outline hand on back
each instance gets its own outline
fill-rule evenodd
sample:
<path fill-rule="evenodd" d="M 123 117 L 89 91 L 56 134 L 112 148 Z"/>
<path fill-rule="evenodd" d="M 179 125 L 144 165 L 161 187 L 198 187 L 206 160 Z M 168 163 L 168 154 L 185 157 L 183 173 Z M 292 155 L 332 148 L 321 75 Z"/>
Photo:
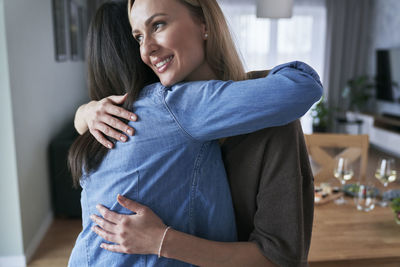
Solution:
<path fill-rule="evenodd" d="M 106 138 L 106 136 L 122 142 L 127 141 L 128 137 L 134 134 L 134 129 L 126 124 L 120 119 L 125 119 L 129 121 L 137 121 L 137 115 L 124 109 L 123 107 L 117 106 L 123 104 L 128 94 L 121 96 L 114 95 L 97 101 L 92 101 L 80 107 L 76 113 L 75 122 L 75 127 L 80 134 L 82 134 L 88 130 L 102 145 L 108 148 L 113 148 L 113 143 Z"/>
<path fill-rule="evenodd" d="M 98 101 L 92 101 L 80 107 L 76 113 L 75 122 L 75 127 L 80 134 L 82 134 L 88 130 L 96 139 L 99 142 L 104 146 L 108 148 L 113 148 L 113 143 L 106 138 L 106 136 L 122 142 L 127 141 L 128 135 L 131 136 L 134 134 L 134 129 L 126 124 L 120 119 L 125 119 L 129 121 L 137 121 L 137 115 L 124 109 L 123 107 L 117 106 L 123 104 L 126 99 L 127 94 L 121 96 L 115 95 L 104 98 Z M 255 71 L 247 73 L 247 79 L 254 79 L 264 77 L 268 75 L 269 71 Z"/>
<path fill-rule="evenodd" d="M 134 201 L 118 195 L 117 200 L 119 204 L 135 213 L 136 214 L 130 215 L 118 214 L 100 205 L 96 206 L 102 217 L 100 217 L 92 214 L 91 219 L 97 225 L 92 227 L 92 230 L 106 241 L 112 242 L 115 244 L 102 243 L 101 248 L 114 252 L 133 254 L 158 254 L 163 234 L 167 226 L 162 221 L 151 209 Z"/>

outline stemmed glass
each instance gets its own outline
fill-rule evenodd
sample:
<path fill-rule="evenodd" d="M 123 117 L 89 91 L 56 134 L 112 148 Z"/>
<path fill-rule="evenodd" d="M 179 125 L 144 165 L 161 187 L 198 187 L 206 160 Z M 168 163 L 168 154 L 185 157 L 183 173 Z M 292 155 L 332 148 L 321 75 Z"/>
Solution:
<path fill-rule="evenodd" d="M 375 177 L 382 183 L 386 192 L 386 189 L 389 183 L 394 182 L 396 179 L 397 174 L 395 168 L 395 162 L 393 158 L 381 158 L 375 173 Z M 378 204 L 383 207 L 384 207 L 388 206 L 388 202 L 383 200 Z"/>
<path fill-rule="evenodd" d="M 346 182 L 347 181 L 351 180 L 354 174 L 353 170 L 351 167 L 348 159 L 343 157 L 339 157 L 338 159 L 337 157 L 336 163 L 334 169 L 334 177 L 339 180 L 343 188 Z M 342 195 L 339 199 L 335 200 L 335 204 L 340 205 L 347 203 L 347 202 Z"/>

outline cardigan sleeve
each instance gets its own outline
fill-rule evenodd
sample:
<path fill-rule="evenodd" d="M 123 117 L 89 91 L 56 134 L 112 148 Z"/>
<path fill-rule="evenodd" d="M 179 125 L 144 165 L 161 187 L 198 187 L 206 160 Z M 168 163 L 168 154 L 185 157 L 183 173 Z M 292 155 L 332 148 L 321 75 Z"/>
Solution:
<path fill-rule="evenodd" d="M 264 155 L 261 161 L 259 172 L 260 174 L 258 188 L 256 195 L 256 209 L 253 219 L 254 227 L 248 241 L 256 242 L 265 256 L 279 266 L 308 266 L 307 262 L 313 222 L 314 200 L 314 183 L 303 134 L 299 121 L 282 127 L 273 128 L 265 134 L 268 141 L 264 147 Z"/>

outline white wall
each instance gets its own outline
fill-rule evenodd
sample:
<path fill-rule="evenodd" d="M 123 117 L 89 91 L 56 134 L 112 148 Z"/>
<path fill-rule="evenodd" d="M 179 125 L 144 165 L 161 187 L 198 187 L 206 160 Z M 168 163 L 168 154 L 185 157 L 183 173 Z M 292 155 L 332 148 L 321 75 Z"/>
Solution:
<path fill-rule="evenodd" d="M 400 20 L 400 16 L 398 15 L 400 11 L 400 1 L 396 0 L 387 0 L 383 1 L 379 0 L 374 0 L 374 6 L 375 6 L 371 24 L 372 24 L 370 35 L 371 43 L 371 48 L 370 53 L 371 55 L 368 67 L 368 71 L 370 75 L 374 76 L 376 71 L 376 50 L 389 48 L 400 47 L 400 35 L 399 30 Z"/>
<path fill-rule="evenodd" d="M 374 0 L 373 3 L 374 6 L 371 24 L 370 38 L 370 45 L 367 70 L 370 77 L 375 77 L 376 73 L 376 50 L 381 49 L 396 48 L 400 48 L 400 31 L 399 33 L 400 18 L 399 14 L 400 10 L 400 1 L 396 0 Z M 398 116 L 400 113 L 400 105 L 397 103 L 392 103 L 384 101 L 378 101 L 370 108 L 372 112 L 381 113 L 390 113 Z M 400 154 L 400 148 L 397 148 L 396 154 Z"/>
<path fill-rule="evenodd" d="M 8 57 L 9 83 L 11 95 L 11 105 L 13 120 L 19 195 L 23 246 L 24 253 L 29 259 L 51 220 L 51 205 L 47 155 L 48 144 L 53 135 L 60 129 L 65 122 L 72 118 L 76 107 L 87 99 L 85 64 L 81 61 L 77 62 L 70 61 L 58 63 L 54 60 L 54 49 L 52 7 L 51 0 L 4 0 L 4 7 L 7 51 Z M 1 177 L 10 175 L 11 171 L 0 169 Z M 12 128 L 9 122 L 6 128 Z M 0 230 L 3 224 L 0 219 Z"/>
<path fill-rule="evenodd" d="M 3 203 L 0 207 L 2 217 L 0 221 L 0 235 L 2 240 L 8 240 L 5 242 L 0 242 L 0 258 L 5 257 L 9 259 L 23 255 L 22 230 L 20 212 L 16 159 L 15 143 L 12 116 L 11 95 L 8 74 L 8 66 L 6 40 L 4 18 L 4 1 L 0 0 L 0 125 L 1 123 L 0 139 L 2 143 L 0 151 L 0 203 Z"/>

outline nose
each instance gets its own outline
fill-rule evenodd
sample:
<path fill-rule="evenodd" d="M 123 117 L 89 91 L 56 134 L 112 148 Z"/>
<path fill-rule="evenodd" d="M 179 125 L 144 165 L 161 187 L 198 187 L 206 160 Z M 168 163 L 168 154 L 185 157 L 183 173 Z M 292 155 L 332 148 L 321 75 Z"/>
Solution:
<path fill-rule="evenodd" d="M 159 49 L 156 41 L 152 36 L 148 36 L 143 39 L 141 47 L 141 52 L 142 56 L 147 57 L 145 56 L 150 56 Z"/>

